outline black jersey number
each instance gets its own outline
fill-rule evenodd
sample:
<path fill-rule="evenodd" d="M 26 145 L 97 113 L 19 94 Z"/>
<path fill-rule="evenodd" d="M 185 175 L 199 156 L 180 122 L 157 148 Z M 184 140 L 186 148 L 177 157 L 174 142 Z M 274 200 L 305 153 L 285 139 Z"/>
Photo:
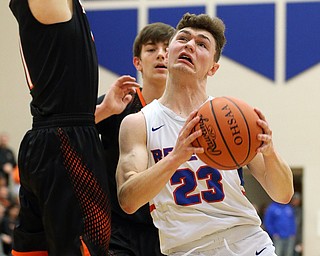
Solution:
<path fill-rule="evenodd" d="M 174 174 L 170 180 L 171 185 L 179 185 L 173 192 L 175 202 L 179 205 L 186 206 L 190 205 L 199 204 L 204 201 L 210 203 L 219 202 L 223 200 L 225 196 L 224 194 L 221 173 L 217 170 L 209 166 L 201 166 L 196 173 L 189 169 L 178 169 Z M 196 189 L 199 182 L 205 182 L 208 189 L 197 193 L 193 193 Z"/>

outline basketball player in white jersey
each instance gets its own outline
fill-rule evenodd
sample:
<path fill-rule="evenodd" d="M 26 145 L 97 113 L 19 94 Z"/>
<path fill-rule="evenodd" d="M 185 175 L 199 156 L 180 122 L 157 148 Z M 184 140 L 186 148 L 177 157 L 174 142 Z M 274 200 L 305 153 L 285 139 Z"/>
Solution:
<path fill-rule="evenodd" d="M 243 193 L 242 169 L 223 171 L 212 168 L 197 158 L 196 153 L 203 153 L 203 148 L 194 147 L 190 144 L 201 135 L 201 131 L 191 131 L 200 118 L 196 116 L 196 109 L 210 98 L 206 92 L 207 77 L 215 74 L 219 67 L 218 61 L 225 42 L 223 22 L 217 18 L 211 18 L 207 15 L 193 15 L 186 13 L 178 24 L 177 30 L 168 47 L 168 72 L 167 86 L 163 96 L 149 104 L 138 113 L 127 116 L 123 121 L 120 130 L 120 157 L 117 170 L 118 194 L 119 203 L 125 212 L 133 213 L 148 201 L 151 213 L 155 225 L 159 230 L 162 253 L 175 256 L 182 255 L 226 256 L 235 255 L 247 256 L 256 255 L 265 256 L 276 255 L 272 242 L 267 233 L 260 228 L 261 221 L 255 209 Z M 256 108 L 259 117 L 258 124 L 266 133 L 257 135 L 263 144 L 257 151 L 257 156 L 248 164 L 248 168 L 273 200 L 282 203 L 288 203 L 293 195 L 293 180 L 292 173 L 288 165 L 279 155 L 273 146 L 271 130 L 263 114 Z"/>

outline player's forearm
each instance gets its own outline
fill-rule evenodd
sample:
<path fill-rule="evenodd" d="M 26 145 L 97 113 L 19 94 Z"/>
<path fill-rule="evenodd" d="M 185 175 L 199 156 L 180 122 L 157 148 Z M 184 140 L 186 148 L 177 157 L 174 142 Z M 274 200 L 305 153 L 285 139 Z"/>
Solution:
<path fill-rule="evenodd" d="M 119 203 L 121 207 L 126 213 L 131 214 L 137 211 L 141 207 L 147 203 L 155 197 L 163 188 L 170 179 L 175 171 L 179 166 L 174 160 L 167 156 L 155 165 L 148 169 L 144 171 L 134 174 L 126 180 L 123 184 L 119 186 L 118 195 Z"/>
<path fill-rule="evenodd" d="M 100 104 L 96 106 L 95 115 L 95 122 L 96 124 L 105 119 L 111 116 L 112 114 L 109 110 L 108 108 L 104 107 L 104 105 L 102 104 Z"/>
<path fill-rule="evenodd" d="M 154 180 L 150 179 L 146 173 L 140 173 L 132 177 L 123 184 L 119 189 L 118 193 L 118 197 L 119 203 L 121 207 L 126 213 L 131 214 L 135 213 L 138 209 L 147 203 L 155 196 L 156 186 L 159 186 L 154 184 Z M 150 186 L 146 186 L 147 182 L 149 182 Z"/>
<path fill-rule="evenodd" d="M 273 200 L 284 204 L 288 203 L 291 199 L 294 192 L 293 183 L 293 175 L 291 170 L 287 163 L 275 152 L 272 155 L 264 156 L 264 160 L 266 169 L 265 177 L 266 187 L 268 193 Z"/>

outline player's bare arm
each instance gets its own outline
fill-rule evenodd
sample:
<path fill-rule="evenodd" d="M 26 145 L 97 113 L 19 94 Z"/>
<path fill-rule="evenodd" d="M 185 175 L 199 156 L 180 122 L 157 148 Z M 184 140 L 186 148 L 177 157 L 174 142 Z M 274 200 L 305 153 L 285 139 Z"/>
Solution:
<path fill-rule="evenodd" d="M 71 19 L 73 10 L 72 9 L 72 0 L 30 0 L 28 1 L 31 11 L 36 19 L 41 23 L 46 24 L 52 24 L 67 21 Z"/>
<path fill-rule="evenodd" d="M 118 78 L 110 87 L 103 100 L 100 104 L 96 106 L 95 117 L 95 122 L 97 123 L 107 118 L 112 115 L 121 113 L 132 99 L 132 95 L 135 93 L 135 89 L 140 87 L 135 78 L 128 75 L 125 75 Z"/>
<path fill-rule="evenodd" d="M 275 150 L 272 139 L 272 132 L 267 122 L 265 117 L 259 109 L 255 109 L 260 118 L 257 123 L 264 129 L 264 134 L 258 135 L 258 139 L 262 141 L 263 145 L 258 149 L 258 153 L 256 157 L 250 162 L 248 166 L 253 175 L 259 182 L 271 198 L 275 201 L 285 204 L 289 202 L 294 192 L 293 183 L 293 175 L 291 170 L 288 165 Z"/>
<path fill-rule="evenodd" d="M 129 213 L 133 213 L 157 195 L 165 185 L 179 166 L 186 161 L 195 153 L 199 153 L 203 152 L 203 148 L 196 148 L 191 146 L 191 142 L 201 135 L 201 131 L 191 132 L 195 124 L 199 121 L 199 117 L 195 117 L 195 111 L 189 116 L 184 126 L 180 132 L 179 137 L 173 150 L 168 155 L 151 167 L 147 169 L 148 163 L 148 155 L 146 141 L 146 128 L 143 114 L 140 112 L 128 116 L 123 120 L 120 129 L 119 139 L 120 149 L 120 156 L 116 174 L 118 190 L 118 197 L 120 205 L 125 212 Z"/>

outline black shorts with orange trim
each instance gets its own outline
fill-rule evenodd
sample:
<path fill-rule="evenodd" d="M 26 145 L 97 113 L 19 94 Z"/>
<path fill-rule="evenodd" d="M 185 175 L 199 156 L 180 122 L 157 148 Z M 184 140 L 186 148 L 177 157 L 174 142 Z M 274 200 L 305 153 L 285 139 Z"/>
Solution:
<path fill-rule="evenodd" d="M 160 251 L 160 247 L 158 230 L 152 223 L 148 224 L 144 223 L 134 223 L 134 222 L 119 218 L 117 218 L 115 214 L 112 214 L 112 233 L 110 241 L 109 252 L 110 256 L 164 256 Z"/>
<path fill-rule="evenodd" d="M 33 129 L 27 132 L 20 147 L 18 160 L 21 186 L 20 191 L 20 200 L 21 208 L 19 216 L 19 224 L 14 231 L 13 255 L 37 255 L 37 253 L 47 253 L 51 256 L 76 256 L 83 255 L 85 251 L 93 256 L 107 255 L 110 236 L 110 210 L 108 192 L 106 185 L 106 172 L 102 146 L 95 127 L 93 116 L 61 116 L 47 120 L 34 120 Z"/>

